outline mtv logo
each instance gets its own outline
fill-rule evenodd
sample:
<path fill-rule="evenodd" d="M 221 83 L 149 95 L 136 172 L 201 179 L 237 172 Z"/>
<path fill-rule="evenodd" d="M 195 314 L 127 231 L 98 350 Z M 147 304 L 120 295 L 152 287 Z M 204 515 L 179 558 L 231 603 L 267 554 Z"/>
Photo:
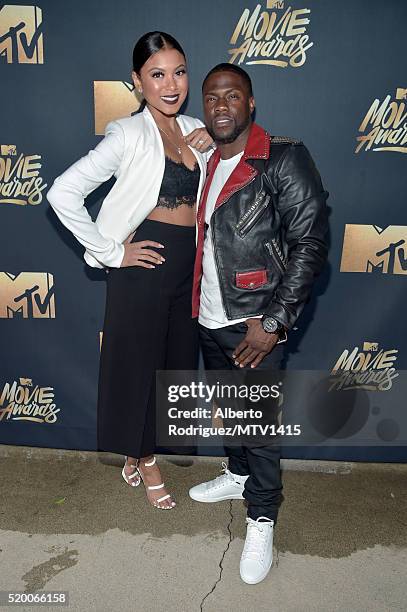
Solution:
<path fill-rule="evenodd" d="M 366 352 L 377 352 L 378 350 L 378 343 L 376 342 L 364 342 L 363 347 L 363 351 Z"/>
<path fill-rule="evenodd" d="M 283 9 L 284 7 L 284 0 L 267 0 L 267 9 Z"/>
<path fill-rule="evenodd" d="M 396 93 L 396 99 L 401 100 L 407 100 L 407 89 L 403 88 L 397 88 Z"/>
<path fill-rule="evenodd" d="M 0 5 L 0 62 L 5 60 L 7 64 L 15 63 L 19 63 L 44 64 L 43 50 L 42 17 L 42 10 L 38 7 L 34 6 Z"/>
<path fill-rule="evenodd" d="M 15 145 L 0 145 L 0 154 L 3 156 L 16 156 L 17 154 L 17 146 Z"/>
<path fill-rule="evenodd" d="M 94 102 L 95 124 L 95 135 L 104 135 L 106 125 L 111 121 L 122 117 L 129 116 L 140 108 L 141 100 L 140 95 L 135 89 L 133 85 L 123 81 L 94 81 Z"/>
<path fill-rule="evenodd" d="M 363 225 L 347 224 L 345 228 L 342 256 L 340 268 L 340 272 L 359 272 L 381 274 L 407 274 L 407 226 L 389 226 L 384 229 L 374 225 Z"/>
<path fill-rule="evenodd" d="M 22 318 L 26 319 L 39 318 L 55 318 L 55 307 L 54 284 L 53 275 L 45 272 L 30 273 L 24 272 L 15 275 L 5 272 L 0 272 L 0 318 Z"/>
<path fill-rule="evenodd" d="M 20 385 L 23 386 L 28 386 L 32 387 L 32 379 L 28 378 L 19 378 Z"/>

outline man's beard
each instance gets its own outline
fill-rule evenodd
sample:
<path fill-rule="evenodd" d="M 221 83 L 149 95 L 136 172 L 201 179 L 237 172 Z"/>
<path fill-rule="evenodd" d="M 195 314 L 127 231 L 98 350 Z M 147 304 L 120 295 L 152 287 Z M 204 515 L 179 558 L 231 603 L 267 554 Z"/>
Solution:
<path fill-rule="evenodd" d="M 223 137 L 217 136 L 214 130 L 210 126 L 205 126 L 209 134 L 216 143 L 217 144 L 230 144 L 234 142 L 238 137 L 247 127 L 250 123 L 250 116 L 244 124 L 236 125 L 232 133 L 229 135 Z"/>

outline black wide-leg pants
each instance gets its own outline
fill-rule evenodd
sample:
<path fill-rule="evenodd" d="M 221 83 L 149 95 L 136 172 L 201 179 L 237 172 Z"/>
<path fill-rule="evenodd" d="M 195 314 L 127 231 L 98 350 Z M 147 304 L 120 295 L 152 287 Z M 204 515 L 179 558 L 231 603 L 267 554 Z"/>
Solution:
<path fill-rule="evenodd" d="M 107 276 L 107 292 L 99 375 L 98 406 L 98 450 L 108 451 L 139 458 L 154 453 L 156 448 L 156 383 L 155 376 L 156 370 L 195 370 L 198 366 L 198 328 L 197 319 L 191 319 L 192 284 L 195 253 L 195 228 L 145 220 L 138 228 L 132 241 L 152 240 L 163 244 L 165 248 L 155 250 L 165 257 L 165 262 L 152 269 L 137 266 L 111 269 Z"/>
<path fill-rule="evenodd" d="M 229 469 L 232 473 L 240 475 L 249 475 L 245 483 L 243 495 L 248 503 L 248 516 L 255 520 L 261 516 L 277 521 L 278 510 L 282 500 L 282 485 L 280 465 L 281 448 L 279 444 L 275 443 L 253 448 L 249 446 L 241 446 L 225 447 L 225 451 L 229 459 Z M 243 323 L 240 323 L 216 329 L 209 329 L 199 324 L 201 346 L 206 370 L 228 370 L 239 369 L 234 363 L 232 353 L 245 336 L 247 331 L 247 326 Z M 263 360 L 257 367 L 256 370 L 280 369 L 284 350 L 282 345 L 277 345 Z"/>

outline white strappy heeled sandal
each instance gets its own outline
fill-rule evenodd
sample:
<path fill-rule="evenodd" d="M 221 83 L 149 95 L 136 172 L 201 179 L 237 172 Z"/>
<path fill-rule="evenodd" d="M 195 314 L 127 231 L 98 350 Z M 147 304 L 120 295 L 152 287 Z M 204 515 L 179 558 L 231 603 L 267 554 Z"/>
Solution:
<path fill-rule="evenodd" d="M 176 504 L 173 500 L 170 506 L 160 506 L 159 504 L 165 500 L 171 498 L 171 494 L 167 494 L 155 500 L 152 505 L 160 509 L 170 509 L 175 508 Z M 165 484 L 164 482 L 158 485 L 149 486 L 145 485 L 147 490 L 158 490 L 164 488 Z M 144 466 L 149 467 L 153 466 L 156 462 L 156 458 L 155 455 L 152 461 L 144 464 Z M 141 472 L 139 472 L 142 480 L 143 478 Z"/>
<path fill-rule="evenodd" d="M 125 464 L 122 470 L 122 476 L 126 483 L 133 487 L 137 487 L 140 483 L 141 482 L 141 478 L 140 474 L 138 470 L 138 465 L 133 465 L 129 464 L 129 467 L 134 468 L 135 468 L 135 472 L 129 475 L 128 476 L 125 472 L 125 467 L 127 462 L 128 456 L 125 456 Z"/>

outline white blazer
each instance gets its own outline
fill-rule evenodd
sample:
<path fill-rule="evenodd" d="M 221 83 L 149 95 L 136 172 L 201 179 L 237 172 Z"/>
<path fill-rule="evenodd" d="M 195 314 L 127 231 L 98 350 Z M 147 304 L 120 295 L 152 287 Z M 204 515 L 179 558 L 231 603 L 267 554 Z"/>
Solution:
<path fill-rule="evenodd" d="M 112 267 L 120 267 L 124 254 L 123 241 L 134 231 L 156 206 L 165 168 L 165 157 L 163 143 L 157 126 L 147 106 L 142 112 L 132 116 L 110 122 L 106 127 L 105 136 L 93 150 L 72 165 L 56 179 L 47 194 L 47 199 L 61 221 L 85 248 L 84 258 L 87 264 L 95 268 Z M 109 179 L 113 174 L 116 178 L 116 182 L 105 198 L 95 222 L 91 218 L 84 204 L 85 198 L 100 185 Z M 204 125 L 200 120 L 180 114 L 177 121 L 184 136 L 196 128 Z M 190 147 L 197 159 L 201 171 L 197 199 L 199 201 L 206 174 L 206 155 L 198 152 Z"/>

